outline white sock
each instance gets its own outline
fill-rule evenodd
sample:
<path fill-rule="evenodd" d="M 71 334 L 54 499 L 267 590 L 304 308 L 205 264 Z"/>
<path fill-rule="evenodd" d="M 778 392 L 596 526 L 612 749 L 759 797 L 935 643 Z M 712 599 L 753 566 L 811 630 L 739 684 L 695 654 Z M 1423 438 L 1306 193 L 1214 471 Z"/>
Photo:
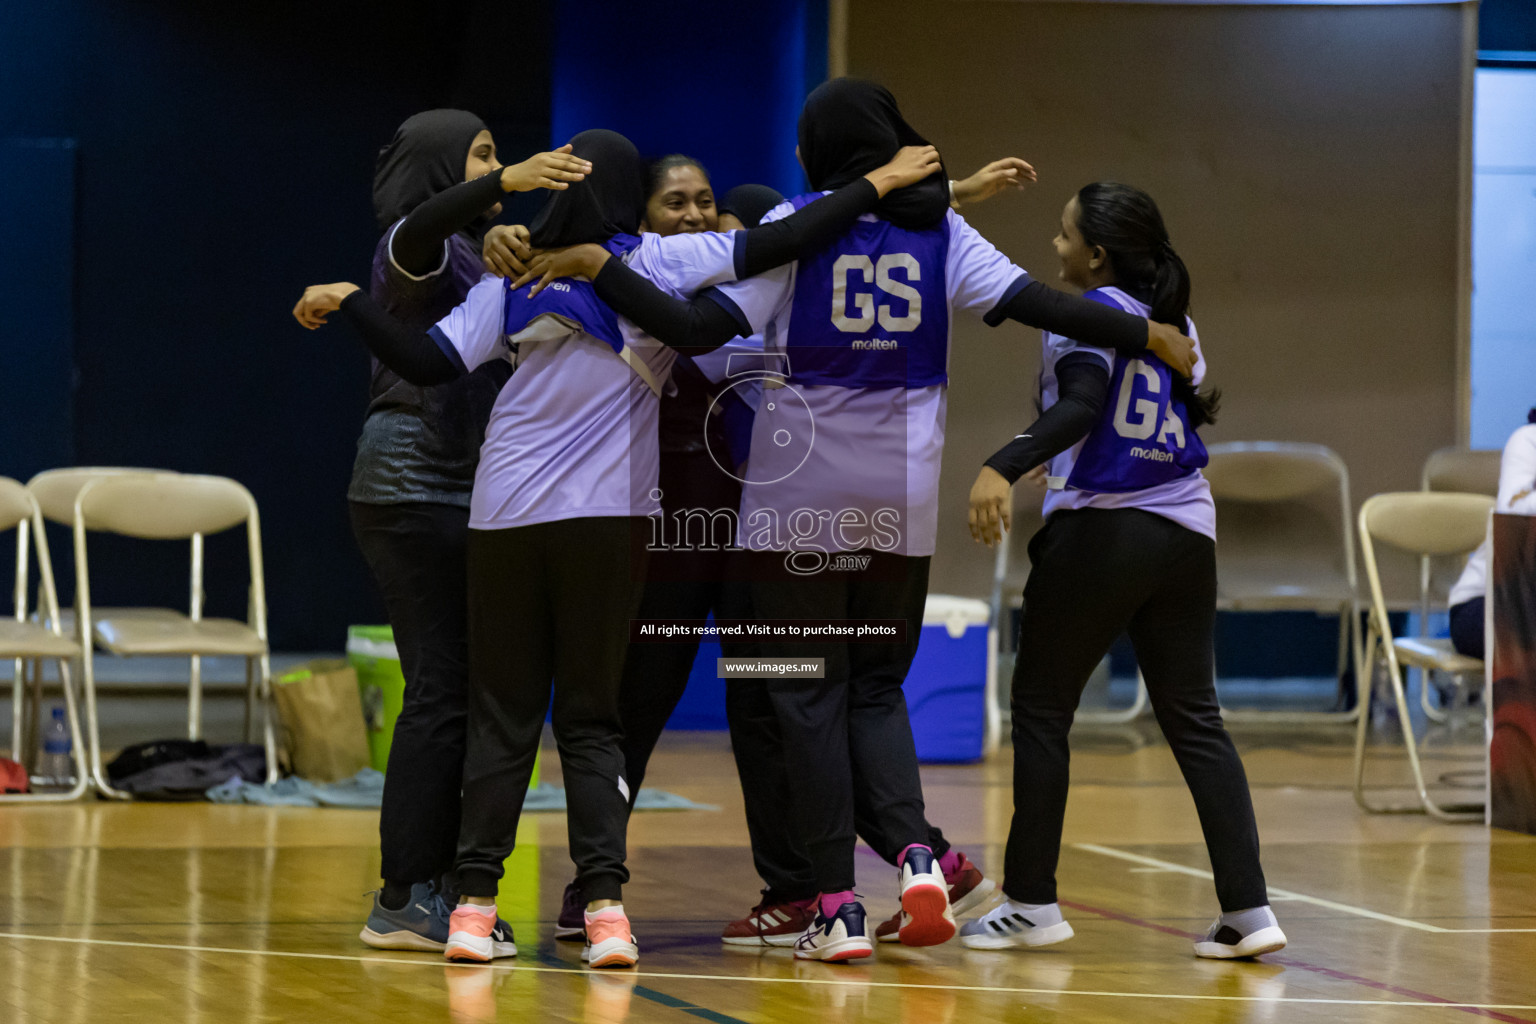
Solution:
<path fill-rule="evenodd" d="M 1008 899 L 984 916 L 988 919 L 999 920 L 1018 915 L 1026 919 L 1033 927 L 1046 927 L 1061 923 L 1064 919 L 1058 903 L 1041 905 L 1029 904 Z"/>
<path fill-rule="evenodd" d="M 455 909 L 458 911 L 469 910 L 487 916 L 494 916 L 498 913 L 495 905 L 484 906 L 466 902 L 458 905 Z"/>
<path fill-rule="evenodd" d="M 584 911 L 584 916 L 587 921 L 593 920 L 602 914 L 615 911 L 622 915 L 624 912 L 622 904 L 617 904 L 595 912 Z"/>
<path fill-rule="evenodd" d="M 1242 935 L 1246 936 L 1267 927 L 1277 926 L 1277 920 L 1268 904 L 1258 907 L 1232 912 L 1223 912 L 1220 916 L 1220 924 L 1234 928 Z"/>

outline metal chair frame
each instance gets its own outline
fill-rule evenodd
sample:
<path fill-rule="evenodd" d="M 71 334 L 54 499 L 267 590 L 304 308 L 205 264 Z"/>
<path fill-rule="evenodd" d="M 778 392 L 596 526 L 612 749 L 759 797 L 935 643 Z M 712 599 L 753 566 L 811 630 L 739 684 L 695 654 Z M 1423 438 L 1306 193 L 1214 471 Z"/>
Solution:
<path fill-rule="evenodd" d="M 1339 630 L 1336 675 L 1342 688 L 1346 670 L 1353 660 L 1355 671 L 1355 708 L 1342 711 L 1273 711 L 1222 707 L 1223 717 L 1229 721 L 1282 724 L 1349 723 L 1359 717 L 1362 692 L 1361 669 L 1360 605 L 1351 524 L 1352 519 L 1348 468 L 1338 454 L 1323 445 L 1299 442 L 1260 442 L 1213 443 L 1208 450 L 1213 460 L 1226 455 L 1269 454 L 1294 457 L 1327 466 L 1337 480 L 1340 515 L 1340 541 L 1343 557 L 1344 579 L 1351 598 L 1336 605 L 1301 599 L 1288 601 L 1281 595 L 1252 598 L 1218 598 L 1218 608 L 1228 611 L 1310 611 L 1321 614 L 1336 613 L 1339 618 Z M 1220 500 L 1217 488 L 1213 487 L 1213 497 Z"/>
<path fill-rule="evenodd" d="M 1453 446 L 1436 450 L 1427 458 L 1421 473 L 1421 490 L 1427 492 L 1481 493 L 1497 498 L 1502 449 L 1472 449 Z M 1433 567 L 1431 558 L 1420 558 L 1420 597 L 1418 606 L 1421 637 L 1428 638 L 1428 618 L 1433 608 L 1431 594 Z M 1431 721 L 1442 724 L 1450 720 L 1452 711 L 1435 707 L 1429 700 L 1429 670 L 1420 669 L 1424 679 L 1419 691 L 1421 709 Z M 1471 488 L 1464 486 L 1473 477 L 1483 477 L 1482 487 Z M 1465 676 L 1456 675 L 1458 693 Z"/>
<path fill-rule="evenodd" d="M 1354 798 L 1359 806 L 1370 813 L 1425 813 L 1445 821 L 1484 821 L 1484 803 L 1441 804 L 1430 796 L 1420 760 L 1402 677 L 1403 663 L 1426 669 L 1443 668 L 1444 658 L 1414 650 L 1421 645 L 1410 640 L 1408 647 L 1392 635 L 1376 560 L 1372 526 L 1373 514 L 1394 504 L 1403 505 L 1418 500 L 1428 510 L 1472 518 L 1482 523 L 1484 538 L 1495 501 L 1487 496 L 1446 492 L 1428 493 L 1420 491 L 1376 495 L 1363 504 L 1357 519 L 1371 600 L 1368 629 L 1362 659 L 1362 670 L 1373 670 L 1379 658 L 1385 661 L 1394 707 L 1406 749 L 1418 801 L 1413 804 L 1376 804 L 1365 796 L 1366 744 L 1370 715 L 1362 714 L 1357 721 L 1354 760 Z M 1480 541 L 1463 546 L 1442 544 L 1426 551 L 1424 541 L 1414 553 L 1422 557 L 1465 553 L 1474 549 Z M 1467 675 L 1483 673 L 1483 663 L 1457 656 L 1466 665 L 1458 671 Z M 1460 523 L 1469 537 L 1477 535 L 1470 523 Z M 1388 542 L 1407 551 L 1402 543 Z"/>
<path fill-rule="evenodd" d="M 258 703 L 262 713 L 262 741 L 266 750 L 268 782 L 277 779 L 277 756 L 271 708 L 270 652 L 267 648 L 267 614 L 258 509 L 246 488 L 227 478 L 186 476 L 172 473 L 108 474 L 84 483 L 75 499 L 72 520 L 76 575 L 76 628 L 82 647 L 88 650 L 93 642 L 106 646 L 100 627 L 115 618 L 151 617 L 165 619 L 161 609 L 100 610 L 105 614 L 96 615 L 91 606 L 87 538 L 89 532 L 111 532 L 148 539 L 190 539 L 190 600 L 186 623 L 204 622 L 204 535 L 242 525 L 246 527 L 250 575 L 247 624 L 260 640 L 262 653 L 244 655 L 246 666 L 245 736 L 250 740 Z M 103 519 L 114 490 L 155 485 L 211 486 L 231 494 L 243 507 L 240 519 L 194 527 L 170 525 L 163 529 L 120 528 Z M 104 769 L 93 658 L 86 657 L 83 675 L 91 775 L 95 785 L 106 796 L 124 800 L 131 795 L 112 787 Z M 202 716 L 201 657 L 228 653 L 211 648 L 185 651 L 191 660 L 188 688 L 188 738 L 200 737 Z M 136 652 L 126 651 L 121 656 L 136 656 Z"/>
<path fill-rule="evenodd" d="M 26 728 L 29 697 L 33 711 L 31 722 L 36 723 L 36 708 L 41 699 L 41 664 L 48 659 L 57 661 L 72 747 L 71 754 L 75 767 L 75 782 L 66 792 L 52 793 L 0 794 L 0 802 L 21 803 L 70 802 L 82 797 L 90 784 L 86 742 L 81 728 L 70 662 L 79 652 L 63 633 L 51 561 L 39 506 L 27 489 L 17 481 L 0 477 L 0 530 L 16 530 L 16 564 L 13 619 L 23 638 L 33 632 L 52 637 L 55 642 L 28 653 L 24 646 L 13 657 L 11 754 L 13 758 L 31 768 L 39 748 L 38 727 Z M 29 555 L 35 549 L 38 568 L 38 622 L 34 623 L 28 609 Z"/>

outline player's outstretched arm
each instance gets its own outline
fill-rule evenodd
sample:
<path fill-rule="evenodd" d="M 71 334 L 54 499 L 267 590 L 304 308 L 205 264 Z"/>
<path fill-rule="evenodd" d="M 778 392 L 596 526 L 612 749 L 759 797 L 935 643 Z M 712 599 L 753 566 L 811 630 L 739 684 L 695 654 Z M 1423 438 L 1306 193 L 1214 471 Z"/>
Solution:
<path fill-rule="evenodd" d="M 1033 166 L 1018 157 L 1009 157 L 990 162 L 968 177 L 951 182 L 952 206 L 956 208 L 981 202 L 1007 190 L 1021 190 L 1038 179 Z"/>

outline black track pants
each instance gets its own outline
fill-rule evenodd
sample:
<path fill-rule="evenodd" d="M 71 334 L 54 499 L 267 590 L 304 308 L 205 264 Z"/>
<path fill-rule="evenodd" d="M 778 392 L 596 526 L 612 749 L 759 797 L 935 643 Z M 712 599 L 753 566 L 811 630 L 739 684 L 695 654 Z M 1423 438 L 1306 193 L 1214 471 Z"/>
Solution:
<path fill-rule="evenodd" d="M 1155 714 L 1193 796 L 1212 864 L 1218 897 L 1224 912 L 1268 904 L 1252 804 L 1242 763 L 1222 723 L 1213 680 L 1216 581 L 1214 541 L 1146 511 L 1087 509 L 1054 513 L 1029 544 L 1032 569 L 1026 588 L 1012 693 L 1015 809 L 1006 852 L 1005 892 L 1017 901 L 1040 904 L 1057 901 L 1055 876 L 1068 790 L 1068 735 L 1083 688 L 1095 667 L 1121 632 L 1129 632 Z"/>
<path fill-rule="evenodd" d="M 468 675 L 468 613 L 466 574 L 467 508 L 435 503 L 368 504 L 353 502 L 348 507 L 355 537 L 385 601 L 406 684 L 403 705 L 394 728 L 380 814 L 381 874 L 386 881 L 411 884 L 436 880 L 452 869 L 460 819 L 460 795 L 465 748 Z"/>
<path fill-rule="evenodd" d="M 624 861 L 629 792 L 624 772 L 618 692 L 631 620 L 640 600 L 647 519 L 593 516 L 498 530 L 470 530 L 469 548 L 470 670 L 469 730 L 457 868 L 460 891 L 468 896 L 495 896 L 503 862 L 514 846 L 517 824 L 553 695 L 552 721 L 567 794 L 570 850 L 584 900 L 619 899 L 628 876 Z"/>

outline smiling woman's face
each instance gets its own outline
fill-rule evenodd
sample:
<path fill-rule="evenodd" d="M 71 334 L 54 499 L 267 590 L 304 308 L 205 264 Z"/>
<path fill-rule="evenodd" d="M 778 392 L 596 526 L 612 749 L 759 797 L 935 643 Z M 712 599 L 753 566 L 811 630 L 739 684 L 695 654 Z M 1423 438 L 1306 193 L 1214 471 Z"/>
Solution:
<path fill-rule="evenodd" d="M 647 198 L 644 228 L 664 236 L 675 234 L 718 230 L 718 213 L 710 182 L 701 169 L 695 165 L 685 164 L 668 168 L 655 191 Z"/>

